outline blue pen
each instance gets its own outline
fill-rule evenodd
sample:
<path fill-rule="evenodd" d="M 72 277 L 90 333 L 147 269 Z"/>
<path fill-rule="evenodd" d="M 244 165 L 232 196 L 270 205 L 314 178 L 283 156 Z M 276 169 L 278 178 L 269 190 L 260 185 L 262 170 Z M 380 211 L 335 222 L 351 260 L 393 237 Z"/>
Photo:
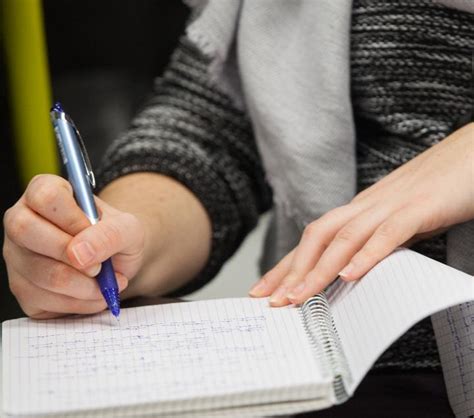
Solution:
<path fill-rule="evenodd" d="M 60 103 L 56 103 L 51 110 L 50 114 L 62 159 L 67 171 L 68 179 L 72 186 L 75 198 L 78 204 L 85 213 L 91 224 L 96 224 L 99 220 L 97 209 L 95 205 L 92 191 L 95 186 L 95 181 L 86 149 L 79 133 L 73 122 L 70 118 L 64 111 Z M 120 305 L 119 290 L 113 266 L 110 258 L 102 263 L 101 270 L 97 277 L 98 283 L 102 294 L 112 314 L 118 318 L 120 311 Z"/>

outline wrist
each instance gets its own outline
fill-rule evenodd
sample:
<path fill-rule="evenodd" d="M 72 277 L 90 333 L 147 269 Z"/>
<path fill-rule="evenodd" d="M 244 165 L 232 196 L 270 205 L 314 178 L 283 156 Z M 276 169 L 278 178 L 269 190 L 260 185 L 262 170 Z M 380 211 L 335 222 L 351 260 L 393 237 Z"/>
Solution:
<path fill-rule="evenodd" d="M 457 148 L 457 153 L 458 157 L 456 163 L 460 169 L 458 172 L 462 175 L 457 177 L 453 183 L 456 187 L 451 192 L 458 190 L 462 195 L 461 199 L 463 203 L 458 211 L 460 219 L 456 223 L 468 221 L 474 219 L 474 122 L 471 122 L 454 132 L 449 138 L 453 146 Z"/>
<path fill-rule="evenodd" d="M 181 287 L 197 275 L 205 265 L 209 256 L 211 243 L 211 225 L 206 211 L 200 202 L 185 186 L 169 177 L 154 173 L 136 173 L 121 177 L 108 185 L 99 196 L 116 208 L 131 213 L 136 216 L 141 223 L 145 233 L 143 262 L 140 269 L 124 292 L 124 297 L 143 296 L 154 296 L 168 293 Z"/>

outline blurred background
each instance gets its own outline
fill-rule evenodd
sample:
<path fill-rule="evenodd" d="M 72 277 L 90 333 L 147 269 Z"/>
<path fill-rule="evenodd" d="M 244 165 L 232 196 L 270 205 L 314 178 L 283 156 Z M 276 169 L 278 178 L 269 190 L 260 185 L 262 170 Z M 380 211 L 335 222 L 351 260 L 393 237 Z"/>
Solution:
<path fill-rule="evenodd" d="M 18 106 L 13 99 L 22 87 L 23 69 L 29 70 L 29 55 L 38 54 L 37 39 L 30 21 L 22 22 L 34 7 L 38 8 L 44 33 L 51 99 L 62 102 L 80 130 L 90 154 L 92 165 L 96 168 L 107 145 L 124 130 L 152 87 L 153 79 L 163 71 L 184 27 L 190 11 L 178 0 L 8 0 L 0 0 L 2 22 L 0 37 L 0 215 L 20 197 L 26 181 L 31 175 L 21 157 L 23 148 L 41 145 L 34 134 L 28 136 L 26 146 L 18 135 L 15 120 L 18 116 Z M 258 277 L 257 262 L 265 219 L 257 230 L 249 236 L 243 247 L 212 283 L 188 298 L 195 299 L 245 295 L 250 285 Z M 21 312 L 9 290 L 4 262 L 0 257 L 0 320 L 22 316 Z M 19 67 L 16 59 L 18 39 L 23 38 L 27 49 L 23 63 Z M 33 96 L 30 102 L 27 91 L 26 102 L 22 104 L 26 112 L 35 112 Z M 3 246 L 3 230 L 1 225 L 1 238 Z M 40 148 L 37 153 L 48 153 Z"/>

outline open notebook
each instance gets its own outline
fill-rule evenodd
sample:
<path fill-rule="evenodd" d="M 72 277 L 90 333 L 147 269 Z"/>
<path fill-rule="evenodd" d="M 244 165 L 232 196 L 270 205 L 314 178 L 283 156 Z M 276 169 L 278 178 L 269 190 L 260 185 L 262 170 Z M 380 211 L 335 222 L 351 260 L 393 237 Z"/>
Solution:
<path fill-rule="evenodd" d="M 7 416 L 152 416 L 248 416 L 285 414 L 324 408 L 344 401 L 351 396 L 371 366 L 383 351 L 412 325 L 430 314 L 474 299 L 474 278 L 408 250 L 398 250 L 378 265 L 360 281 L 352 283 L 339 282 L 301 307 L 269 308 L 267 300 L 243 298 L 192 302 L 124 309 L 118 326 L 108 312 L 93 316 L 44 321 L 20 319 L 3 323 L 3 405 Z M 474 378 L 467 375 L 460 364 L 454 364 L 447 382 L 461 398 L 467 386 L 472 388 Z M 471 327 L 467 338 L 474 337 Z"/>

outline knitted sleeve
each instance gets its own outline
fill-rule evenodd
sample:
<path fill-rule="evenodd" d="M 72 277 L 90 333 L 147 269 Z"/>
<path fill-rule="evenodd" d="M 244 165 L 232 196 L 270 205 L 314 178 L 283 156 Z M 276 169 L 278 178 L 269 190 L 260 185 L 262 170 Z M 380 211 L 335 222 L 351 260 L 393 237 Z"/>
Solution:
<path fill-rule="evenodd" d="M 212 251 L 206 266 L 197 277 L 173 295 L 179 295 L 189 293 L 201 287 L 216 275 L 223 263 L 232 255 L 248 232 L 256 225 L 259 215 L 271 206 L 271 191 L 265 180 L 264 173 L 249 121 L 242 112 L 236 109 L 228 98 L 209 82 L 207 71 L 208 60 L 184 37 L 174 54 L 164 75 L 156 80 L 153 97 L 133 121 L 130 129 L 109 147 L 97 172 L 99 190 L 116 178 L 135 172 L 156 172 L 172 177 L 180 182 L 193 192 L 206 208 L 212 222 Z"/>

